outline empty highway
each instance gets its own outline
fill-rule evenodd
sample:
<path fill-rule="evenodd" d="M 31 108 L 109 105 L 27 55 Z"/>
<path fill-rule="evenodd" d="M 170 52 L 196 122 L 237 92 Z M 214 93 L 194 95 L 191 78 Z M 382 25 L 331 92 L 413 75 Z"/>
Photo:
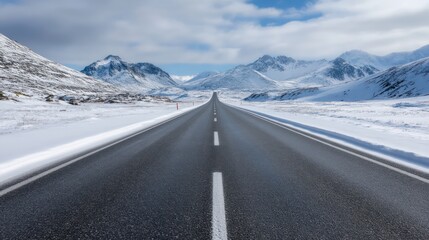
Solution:
<path fill-rule="evenodd" d="M 429 239 L 429 185 L 424 176 L 417 176 L 405 169 L 386 166 L 386 162 L 377 160 L 368 161 L 369 156 L 329 145 L 220 102 L 215 93 L 208 103 L 181 116 L 82 159 L 3 195 L 0 199 L 0 239 Z"/>

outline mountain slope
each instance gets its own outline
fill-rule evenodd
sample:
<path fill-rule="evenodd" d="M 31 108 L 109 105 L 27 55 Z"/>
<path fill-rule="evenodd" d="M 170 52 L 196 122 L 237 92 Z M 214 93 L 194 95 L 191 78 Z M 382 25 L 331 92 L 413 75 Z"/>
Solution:
<path fill-rule="evenodd" d="M 111 93 L 119 91 L 117 88 L 109 84 L 87 76 L 81 73 L 49 60 L 35 53 L 27 47 L 23 46 L 1 34 L 0 35 L 0 79 L 1 85 L 0 90 L 12 92 L 21 92 L 29 94 L 84 94 L 107 93 Z"/>
<path fill-rule="evenodd" d="M 295 79 L 306 75 L 316 71 L 328 65 L 328 61 L 324 60 L 314 61 L 308 61 L 296 60 L 292 58 L 284 56 L 280 56 L 274 57 L 268 55 L 264 55 L 258 59 L 254 62 L 247 65 L 246 66 L 251 69 L 259 72 L 272 79 L 279 81 L 286 81 Z"/>
<path fill-rule="evenodd" d="M 409 97 L 414 97 L 418 96 L 429 95 L 429 58 L 425 58 L 411 63 L 396 67 L 394 67 L 374 75 L 352 82 L 326 89 L 321 89 L 321 92 L 312 96 L 303 99 L 322 101 L 354 101 L 378 99 L 398 98 Z"/>
<path fill-rule="evenodd" d="M 351 80 L 374 74 L 374 73 L 379 71 L 379 70 L 371 65 L 366 65 L 356 66 L 349 63 L 344 60 L 345 59 L 340 58 L 336 58 L 336 59 L 330 62 L 331 66 L 327 68 L 325 72 L 324 71 L 324 76 L 334 79 L 342 81 L 345 80 Z"/>
<path fill-rule="evenodd" d="M 170 76 L 169 74 L 152 64 L 148 63 L 136 63 L 136 64 L 124 62 L 121 58 L 117 56 L 110 55 L 102 60 L 97 61 L 84 68 L 81 72 L 87 75 L 129 90 L 138 91 L 163 88 L 166 87 L 177 87 L 178 85 Z"/>

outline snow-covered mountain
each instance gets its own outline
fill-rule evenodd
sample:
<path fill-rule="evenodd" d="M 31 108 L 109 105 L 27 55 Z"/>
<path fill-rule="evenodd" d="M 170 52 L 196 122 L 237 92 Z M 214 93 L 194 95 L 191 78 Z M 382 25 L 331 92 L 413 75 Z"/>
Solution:
<path fill-rule="evenodd" d="M 291 100 L 295 99 L 311 101 L 357 101 L 379 99 L 400 98 L 422 96 L 429 95 L 429 58 L 425 58 L 401 66 L 393 67 L 370 76 L 365 77 L 361 79 L 333 86 L 320 88 L 310 88 L 294 89 L 281 92 L 273 92 L 255 93 L 246 98 L 246 100 L 253 101 L 282 100 Z"/>
<path fill-rule="evenodd" d="M 37 54 L 28 48 L 0 34 L 0 91 L 15 92 L 20 92 L 28 94 L 39 94 L 43 95 L 50 94 L 82 94 L 111 93 L 120 91 L 112 85 L 96 79 L 87 76 L 81 73 L 49 60 Z"/>
<path fill-rule="evenodd" d="M 264 55 L 258 59 L 254 62 L 245 66 L 260 73 L 266 76 L 271 79 L 279 81 L 286 81 L 291 80 L 307 75 L 320 69 L 327 66 L 329 62 L 325 60 L 313 61 L 308 61 L 296 60 L 292 58 L 284 56 L 280 56 L 274 57 L 268 55 Z"/>
<path fill-rule="evenodd" d="M 353 65 L 348 62 L 342 58 L 336 58 L 336 59 L 330 62 L 330 66 L 323 72 L 324 76 L 325 76 L 332 79 L 343 81 L 344 80 L 351 80 L 371 75 L 379 71 L 378 69 L 371 65 Z"/>
<path fill-rule="evenodd" d="M 367 53 L 363 51 L 354 50 L 343 53 L 338 57 L 331 61 L 325 60 L 308 61 L 298 60 L 285 56 L 280 56 L 274 57 L 267 55 L 261 57 L 252 63 L 245 65 L 241 65 L 223 73 L 205 73 L 197 76 L 184 85 L 186 89 L 212 89 L 225 88 L 233 90 L 242 89 L 248 90 L 257 89 L 271 90 L 282 89 L 309 88 L 329 86 L 335 85 L 373 75 L 381 70 L 385 70 L 393 66 L 398 66 L 427 57 L 429 57 L 429 45 L 428 45 L 411 52 L 392 53 L 385 56 L 378 56 Z"/>
<path fill-rule="evenodd" d="M 331 61 L 317 61 L 315 62 L 323 63 L 318 68 L 294 79 L 286 80 L 292 88 L 301 87 L 318 87 L 329 86 L 339 84 L 344 82 L 354 80 L 363 77 L 371 75 L 379 71 L 378 69 L 371 65 L 355 65 L 351 64 L 343 59 L 339 57 Z"/>
<path fill-rule="evenodd" d="M 309 61 L 296 60 L 292 58 L 284 56 L 273 57 L 268 55 L 263 56 L 254 62 L 246 65 L 241 65 L 223 73 L 205 73 L 197 76 L 185 84 L 185 88 L 190 89 L 212 89 L 225 88 L 233 90 L 240 89 L 242 90 L 263 89 L 291 88 L 313 86 L 326 86 L 339 83 L 343 81 L 355 79 L 373 74 L 379 70 L 370 65 L 355 66 L 340 58 L 330 61 L 325 60 Z"/>
<path fill-rule="evenodd" d="M 170 87 L 177 87 L 178 85 L 170 76 L 169 74 L 152 64 L 148 63 L 127 63 L 117 56 L 110 55 L 105 58 L 97 61 L 84 68 L 81 72 L 87 75 L 129 90 L 134 91 L 140 91 Z"/>
<path fill-rule="evenodd" d="M 370 54 L 366 52 L 357 50 L 347 51 L 339 56 L 351 64 L 360 65 L 370 65 L 374 66 L 379 69 L 383 70 L 394 66 L 398 66 L 418 60 L 424 58 L 429 57 L 429 44 L 416 50 L 409 52 L 401 52 L 393 53 L 383 56 L 379 56 Z"/>
<path fill-rule="evenodd" d="M 205 73 L 202 75 L 198 75 L 184 84 L 183 87 L 188 90 L 213 90 L 218 89 L 241 90 L 270 89 L 274 89 L 279 87 L 277 82 L 269 78 L 258 72 L 243 65 L 241 65 L 234 68 L 223 73 Z"/>

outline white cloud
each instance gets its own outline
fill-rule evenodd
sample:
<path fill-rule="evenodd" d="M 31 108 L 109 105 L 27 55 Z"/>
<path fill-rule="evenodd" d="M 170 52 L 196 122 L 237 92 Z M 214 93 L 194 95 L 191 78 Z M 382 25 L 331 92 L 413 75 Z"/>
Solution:
<path fill-rule="evenodd" d="M 260 8 L 243 0 L 188 0 L 174 1 L 165 0 L 95 1 L 25 0 L 16 5 L 0 5 L 0 31 L 32 48 L 43 55 L 62 63 L 83 65 L 110 54 L 117 54 L 130 61 L 149 61 L 157 64 L 176 63 L 245 63 L 253 60 L 263 54 L 284 55 L 305 59 L 330 58 L 350 49 L 360 49 L 379 54 L 384 54 L 395 51 L 411 50 L 429 43 L 429 27 L 427 21 L 429 14 L 429 2 L 425 0 L 320 0 L 304 9 L 290 9 Z M 294 15 L 306 16 L 317 13 L 320 17 L 303 21 L 294 21 L 278 26 L 263 26 L 257 23 L 263 18 L 284 19 Z"/>

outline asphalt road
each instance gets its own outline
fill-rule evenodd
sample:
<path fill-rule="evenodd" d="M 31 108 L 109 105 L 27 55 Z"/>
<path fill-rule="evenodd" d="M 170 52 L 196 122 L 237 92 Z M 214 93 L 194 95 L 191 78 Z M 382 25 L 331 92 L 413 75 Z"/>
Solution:
<path fill-rule="evenodd" d="M 215 94 L 210 102 L 171 121 L 94 154 L 0 197 L 0 239 L 226 239 L 339 239 L 429 239 L 429 184 L 306 137 L 221 103 Z"/>

